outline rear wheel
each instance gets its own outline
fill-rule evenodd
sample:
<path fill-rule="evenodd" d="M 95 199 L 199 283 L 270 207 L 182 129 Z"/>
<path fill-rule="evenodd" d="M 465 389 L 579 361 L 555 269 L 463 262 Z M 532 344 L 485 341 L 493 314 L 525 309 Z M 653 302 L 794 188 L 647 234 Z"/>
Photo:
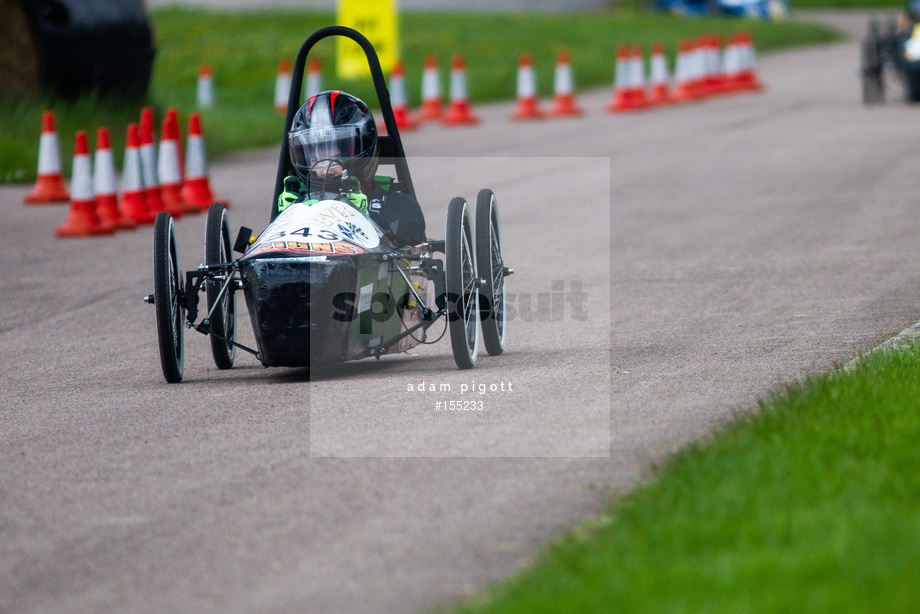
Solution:
<path fill-rule="evenodd" d="M 173 220 L 169 213 L 159 212 L 154 223 L 154 298 L 160 358 L 163 375 L 168 383 L 177 383 L 182 380 L 184 358 L 183 331 L 185 311 L 180 299 L 182 291 L 181 272 L 179 268 L 176 237 Z"/>
<path fill-rule="evenodd" d="M 920 61 L 905 61 L 903 73 L 907 100 L 910 102 L 920 102 Z"/>
<path fill-rule="evenodd" d="M 217 307 L 209 321 L 210 338 L 212 354 L 216 366 L 220 369 L 232 368 L 237 347 L 217 337 L 235 341 L 236 337 L 236 298 L 231 285 L 221 297 L 220 292 L 224 282 L 218 279 L 209 279 L 206 284 L 208 314 L 217 303 Z M 209 265 L 229 263 L 231 259 L 232 249 L 229 220 L 226 209 L 222 203 L 213 203 L 209 208 L 206 226 L 205 249 L 205 263 Z M 231 276 L 232 272 L 228 267 L 226 275 Z"/>
<path fill-rule="evenodd" d="M 506 320 L 504 286 L 506 270 L 503 259 L 502 240 L 497 204 L 494 194 L 491 190 L 483 189 L 478 193 L 475 218 L 476 228 L 476 259 L 478 267 L 478 276 L 486 281 L 480 289 L 480 315 L 484 345 L 489 355 L 498 355 L 503 352 L 505 345 L 505 326 Z"/>
<path fill-rule="evenodd" d="M 474 246 L 474 236 L 470 209 L 465 199 L 458 197 L 450 201 L 448 209 L 445 249 L 445 283 L 448 324 L 455 362 L 460 369 L 468 369 L 475 366 L 479 347 L 479 325 L 478 276 Z"/>

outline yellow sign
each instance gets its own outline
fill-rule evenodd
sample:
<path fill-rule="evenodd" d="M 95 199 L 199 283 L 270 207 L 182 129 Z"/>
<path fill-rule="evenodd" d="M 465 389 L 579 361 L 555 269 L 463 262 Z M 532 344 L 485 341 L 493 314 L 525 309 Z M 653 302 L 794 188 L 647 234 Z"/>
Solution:
<path fill-rule="evenodd" d="M 366 37 L 376 50 L 382 69 L 385 74 L 390 72 L 398 55 L 398 23 L 397 0 L 338 0 L 338 24 L 355 29 Z M 349 38 L 337 37 L 336 46 L 337 59 L 336 68 L 339 77 L 352 79 L 369 77 L 369 71 L 366 57 L 360 46 Z"/>

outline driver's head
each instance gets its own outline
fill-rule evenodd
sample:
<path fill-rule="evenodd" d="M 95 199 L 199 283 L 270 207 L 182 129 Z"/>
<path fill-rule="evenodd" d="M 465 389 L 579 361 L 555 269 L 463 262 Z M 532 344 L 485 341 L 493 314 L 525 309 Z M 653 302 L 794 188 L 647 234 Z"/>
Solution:
<path fill-rule="evenodd" d="M 348 171 L 349 176 L 357 178 L 364 189 L 370 184 L 378 165 L 377 129 L 372 113 L 360 99 L 340 91 L 326 91 L 315 95 L 305 102 L 294 116 L 289 138 L 291 161 L 298 176 L 305 181 L 309 181 L 311 170 L 314 177 L 331 177 L 341 174 L 341 167 Z M 335 161 L 340 164 L 329 164 L 323 160 Z"/>

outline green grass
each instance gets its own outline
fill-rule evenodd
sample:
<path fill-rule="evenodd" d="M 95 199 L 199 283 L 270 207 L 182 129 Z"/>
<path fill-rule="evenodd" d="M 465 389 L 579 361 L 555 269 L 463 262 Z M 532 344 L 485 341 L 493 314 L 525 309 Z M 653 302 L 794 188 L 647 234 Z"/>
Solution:
<path fill-rule="evenodd" d="M 811 378 L 776 395 L 705 442 L 690 447 L 658 469 L 656 478 L 615 502 L 604 515 L 589 522 L 548 549 L 529 570 L 498 585 L 490 593 L 456 613 L 623 612 L 917 612 L 916 582 L 920 571 L 920 345 L 904 350 L 872 355 L 851 372 L 840 371 Z"/>
<path fill-rule="evenodd" d="M 576 87 L 612 85 L 616 45 L 623 42 L 649 44 L 658 39 L 664 42 L 672 59 L 679 39 L 707 32 L 726 34 L 743 28 L 752 31 L 758 51 L 832 40 L 838 35 L 820 26 L 793 22 L 771 23 L 725 19 L 694 19 L 621 11 L 614 13 L 556 15 L 402 14 L 401 19 L 401 54 L 406 64 L 406 88 L 412 104 L 418 104 L 424 56 L 432 54 L 439 58 L 443 92 L 447 95 L 450 57 L 459 53 L 466 57 L 469 95 L 474 102 L 513 99 L 518 57 L 525 49 L 533 54 L 541 93 L 550 96 L 555 53 L 562 48 L 570 50 Z M 200 64 L 212 64 L 217 105 L 202 115 L 211 159 L 244 148 L 279 145 L 284 119 L 272 109 L 273 93 L 279 59 L 293 58 L 306 36 L 320 27 L 334 23 L 332 14 L 279 12 L 213 13 L 190 9 L 170 8 L 151 13 L 157 51 L 149 100 L 161 118 L 166 107 L 177 107 L 183 126 L 189 112 L 194 110 L 197 75 Z M 41 111 L 45 108 L 55 109 L 65 175 L 69 170 L 74 131 L 105 126 L 111 129 L 117 163 L 122 155 L 127 122 L 136 120 L 141 105 L 86 98 L 75 103 L 44 101 L 0 102 L 0 183 L 35 180 Z M 334 77 L 334 40 L 326 38 L 313 51 L 323 60 L 323 86 L 345 89 L 376 105 L 376 98 L 367 83 L 341 81 Z"/>

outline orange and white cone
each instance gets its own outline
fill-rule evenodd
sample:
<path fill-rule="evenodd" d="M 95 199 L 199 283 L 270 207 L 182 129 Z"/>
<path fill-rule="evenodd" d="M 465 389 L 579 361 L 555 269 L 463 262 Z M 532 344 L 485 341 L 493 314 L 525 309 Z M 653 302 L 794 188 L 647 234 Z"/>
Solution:
<path fill-rule="evenodd" d="M 311 58 L 308 65 L 308 69 L 307 78 L 305 83 L 304 98 L 308 99 L 322 91 L 321 63 L 318 58 Z M 287 102 L 285 94 L 285 108 Z"/>
<path fill-rule="evenodd" d="M 122 193 L 119 207 L 124 218 L 137 224 L 150 224 L 154 223 L 154 217 L 148 206 L 143 181 L 141 168 L 139 130 L 137 124 L 132 123 L 128 126 L 122 178 Z"/>
<path fill-rule="evenodd" d="M 93 182 L 92 163 L 88 152 L 87 137 L 85 130 L 76 133 L 75 152 L 73 161 L 71 205 L 67 219 L 64 224 L 56 229 L 55 234 L 58 238 L 69 237 L 79 237 L 110 234 L 114 234 L 114 228 L 103 226 L 96 210 L 97 206 L 93 188 Z"/>
<path fill-rule="evenodd" d="M 739 83 L 738 78 L 741 71 L 741 51 L 737 34 L 733 34 L 727 40 L 722 53 L 721 64 L 721 68 L 723 79 L 723 89 L 725 93 L 737 93 L 739 90 Z"/>
<path fill-rule="evenodd" d="M 108 129 L 103 127 L 97 130 L 96 146 L 93 164 L 93 189 L 96 201 L 96 211 L 103 226 L 116 230 L 123 229 L 136 229 L 136 222 L 123 218 L 120 212 L 117 192 L 115 167 L 110 142 L 110 137 Z"/>
<path fill-rule="evenodd" d="M 670 102 L 669 81 L 670 81 L 664 47 L 660 41 L 653 44 L 650 65 L 648 105 L 660 105 Z"/>
<path fill-rule="evenodd" d="M 513 120 L 543 119 L 543 114 L 538 104 L 536 81 L 531 55 L 525 51 L 520 57 L 518 69 L 516 90 L 517 94 L 517 104 L 512 115 Z"/>
<path fill-rule="evenodd" d="M 186 207 L 181 194 L 182 180 L 180 162 L 178 158 L 179 139 L 177 119 L 174 114 L 171 120 L 169 115 L 163 120 L 157 160 L 157 174 L 160 184 L 160 194 L 166 211 L 199 212 L 198 208 Z"/>
<path fill-rule="evenodd" d="M 647 83 L 646 79 L 644 55 L 643 50 L 641 45 L 636 44 L 631 46 L 630 52 L 631 93 L 636 108 L 639 109 L 648 106 L 646 91 L 646 87 Z"/>
<path fill-rule="evenodd" d="M 283 58 L 279 63 L 278 72 L 276 78 L 274 94 L 274 106 L 277 111 L 283 114 L 287 112 L 288 101 L 291 83 L 291 66 L 289 60 Z"/>
<path fill-rule="evenodd" d="M 37 180 L 32 192 L 26 195 L 24 200 L 24 204 L 39 204 L 61 202 L 65 202 L 70 199 L 70 195 L 62 180 L 59 145 L 55 125 L 53 111 L 48 110 L 43 113 L 39 150 Z"/>
<path fill-rule="evenodd" d="M 574 95 L 574 85 L 568 51 L 562 50 L 557 55 L 554 77 L 554 103 L 549 115 L 556 117 L 572 117 L 581 115 L 583 111 L 576 103 Z"/>
<path fill-rule="evenodd" d="M 162 197 L 158 172 L 158 165 L 157 154 L 153 131 L 153 118 L 152 109 L 148 107 L 142 110 L 140 129 L 140 155 L 142 175 L 148 207 L 152 213 L 156 214 L 163 211 L 167 211 L 176 218 L 181 217 L 183 210 L 173 206 L 169 207 Z"/>
<path fill-rule="evenodd" d="M 629 46 L 623 44 L 619 44 L 617 50 L 617 58 L 615 66 L 613 99 L 606 108 L 609 113 L 629 112 L 638 108 L 634 99 L 632 83 L 632 69 Z"/>
<path fill-rule="evenodd" d="M 691 50 L 690 54 L 692 75 L 691 82 L 696 98 L 701 99 L 708 97 L 709 93 L 706 82 L 706 50 L 701 40 L 698 38 L 690 42 Z"/>
<path fill-rule="evenodd" d="M 725 92 L 724 81 L 721 70 L 720 51 L 721 42 L 718 35 L 705 35 L 700 37 L 700 47 L 702 51 L 704 66 L 703 89 L 707 95 L 719 95 Z"/>
<path fill-rule="evenodd" d="M 418 123 L 412 116 L 406 100 L 404 69 L 402 60 L 398 59 L 395 62 L 391 73 L 389 86 L 392 108 L 396 124 L 399 129 L 410 130 L 414 129 L 418 127 Z"/>
<path fill-rule="evenodd" d="M 198 113 L 192 113 L 189 117 L 189 125 L 186 156 L 185 177 L 182 189 L 182 195 L 186 203 L 203 211 L 209 208 L 215 200 L 209 184 L 205 146 L 200 117 Z"/>
<path fill-rule="evenodd" d="M 442 97 L 440 79 L 439 80 L 437 61 L 433 56 L 426 56 L 422 80 L 421 107 L 419 111 L 419 119 L 422 121 L 431 121 L 440 119 L 442 112 Z"/>
<path fill-rule="evenodd" d="M 692 53 L 691 43 L 686 40 L 680 40 L 678 44 L 678 53 L 675 65 L 675 79 L 674 88 L 672 94 L 672 102 L 683 103 L 695 101 L 698 97 L 695 85 Z"/>
<path fill-rule="evenodd" d="M 174 108 L 168 108 L 166 115 L 166 120 L 170 125 L 170 132 L 175 135 L 175 139 L 176 155 L 179 163 L 180 177 L 184 179 L 184 153 L 182 145 L 182 135 L 178 120 L 178 111 Z"/>
<path fill-rule="evenodd" d="M 442 118 L 442 122 L 447 125 L 468 125 L 478 123 L 479 119 L 472 111 L 468 98 L 465 71 L 465 61 L 459 54 L 453 58 L 452 64 L 450 88 L 450 106 Z"/>
<path fill-rule="evenodd" d="M 763 86 L 758 77 L 756 71 L 756 59 L 752 36 L 747 32 L 740 32 L 738 35 L 738 42 L 740 49 L 740 61 L 741 67 L 736 81 L 738 89 L 749 91 L 761 91 Z"/>
<path fill-rule="evenodd" d="M 207 64 L 200 65 L 196 92 L 197 108 L 204 109 L 212 108 L 214 104 L 213 81 L 212 77 L 211 66 Z"/>

